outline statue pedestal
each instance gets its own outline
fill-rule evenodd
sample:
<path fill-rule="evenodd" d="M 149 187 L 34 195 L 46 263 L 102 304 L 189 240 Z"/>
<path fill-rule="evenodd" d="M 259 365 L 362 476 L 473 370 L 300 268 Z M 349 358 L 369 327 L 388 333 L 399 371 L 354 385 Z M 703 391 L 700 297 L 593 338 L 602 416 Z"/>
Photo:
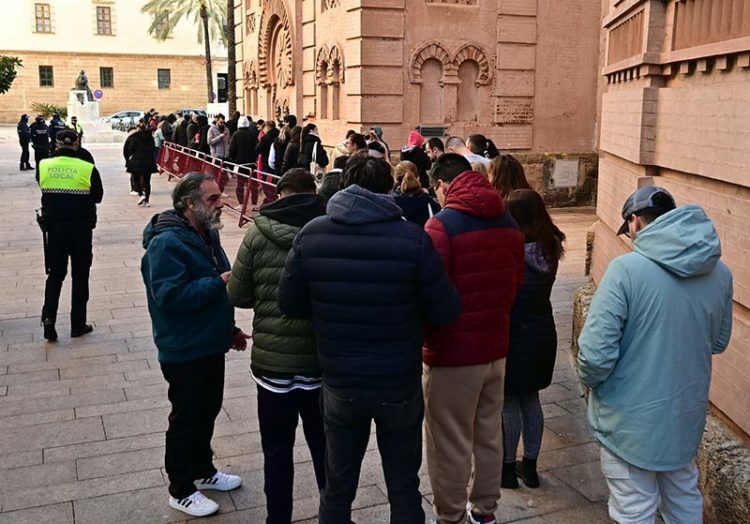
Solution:
<path fill-rule="evenodd" d="M 126 133 L 112 129 L 111 125 L 107 123 L 103 123 L 99 121 L 100 116 L 99 101 L 88 101 L 87 91 L 74 89 L 69 92 L 69 98 L 67 103 L 68 117 L 68 122 L 73 115 L 78 118 L 78 123 L 84 131 L 83 143 L 120 143 L 124 141 Z"/>

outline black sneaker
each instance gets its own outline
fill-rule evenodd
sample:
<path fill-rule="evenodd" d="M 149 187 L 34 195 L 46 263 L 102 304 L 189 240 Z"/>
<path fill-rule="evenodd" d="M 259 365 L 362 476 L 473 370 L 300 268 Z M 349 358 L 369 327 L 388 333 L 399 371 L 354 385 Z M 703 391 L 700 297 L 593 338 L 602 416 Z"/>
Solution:
<path fill-rule="evenodd" d="M 517 465 L 517 474 L 521 479 L 526 487 L 531 488 L 536 488 L 540 486 L 540 483 L 537 471 L 537 461 L 534 459 L 523 458 L 522 462 Z"/>
<path fill-rule="evenodd" d="M 58 340 L 58 335 L 55 328 L 55 321 L 50 319 L 43 319 L 42 323 L 44 331 L 42 336 L 47 340 L 51 342 Z"/>
<path fill-rule="evenodd" d="M 93 326 L 89 324 L 85 324 L 77 327 L 71 327 L 71 338 L 76 338 L 87 334 L 93 332 Z"/>

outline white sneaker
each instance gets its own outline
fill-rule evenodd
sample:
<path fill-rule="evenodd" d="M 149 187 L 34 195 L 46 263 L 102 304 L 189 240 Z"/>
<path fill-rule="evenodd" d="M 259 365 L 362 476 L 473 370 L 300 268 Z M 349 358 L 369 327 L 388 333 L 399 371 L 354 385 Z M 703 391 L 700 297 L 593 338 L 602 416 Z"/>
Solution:
<path fill-rule="evenodd" d="M 204 517 L 216 513 L 219 509 L 219 505 L 212 500 L 205 497 L 199 490 L 188 497 L 180 500 L 170 496 L 169 499 L 169 506 L 174 509 L 181 511 L 191 516 L 198 517 Z"/>
<path fill-rule="evenodd" d="M 224 473 L 218 470 L 217 473 L 212 477 L 200 480 L 196 480 L 194 483 L 197 489 L 202 490 L 229 491 L 239 487 L 242 483 L 241 477 Z"/>
<path fill-rule="evenodd" d="M 141 205 L 143 207 L 150 207 L 150 203 L 148 201 L 144 201 Z"/>
<path fill-rule="evenodd" d="M 139 200 L 137 204 L 138 206 L 142 206 L 146 200 L 145 196 L 142 196 Z"/>
<path fill-rule="evenodd" d="M 130 191 L 129 195 L 132 196 L 137 196 L 138 194 L 138 192 L 134 191 Z"/>

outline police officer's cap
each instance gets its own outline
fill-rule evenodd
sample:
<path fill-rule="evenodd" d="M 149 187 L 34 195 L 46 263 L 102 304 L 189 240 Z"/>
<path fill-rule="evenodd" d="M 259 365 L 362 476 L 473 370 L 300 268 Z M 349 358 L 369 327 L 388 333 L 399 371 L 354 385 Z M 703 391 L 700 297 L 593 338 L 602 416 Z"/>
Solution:
<path fill-rule="evenodd" d="M 65 147 L 71 147 L 78 142 L 78 136 L 76 132 L 72 130 L 67 129 L 58 132 L 56 136 L 56 141 L 58 146 Z"/>

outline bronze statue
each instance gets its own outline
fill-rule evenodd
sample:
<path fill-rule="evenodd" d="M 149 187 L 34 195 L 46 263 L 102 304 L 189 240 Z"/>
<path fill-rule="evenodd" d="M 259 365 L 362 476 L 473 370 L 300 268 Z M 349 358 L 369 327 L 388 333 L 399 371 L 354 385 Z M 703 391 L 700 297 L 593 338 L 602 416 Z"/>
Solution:
<path fill-rule="evenodd" d="M 94 99 L 93 95 L 90 89 L 89 84 L 88 78 L 84 70 L 81 71 L 75 82 L 75 89 L 81 91 L 86 91 L 88 101 L 93 101 Z"/>

